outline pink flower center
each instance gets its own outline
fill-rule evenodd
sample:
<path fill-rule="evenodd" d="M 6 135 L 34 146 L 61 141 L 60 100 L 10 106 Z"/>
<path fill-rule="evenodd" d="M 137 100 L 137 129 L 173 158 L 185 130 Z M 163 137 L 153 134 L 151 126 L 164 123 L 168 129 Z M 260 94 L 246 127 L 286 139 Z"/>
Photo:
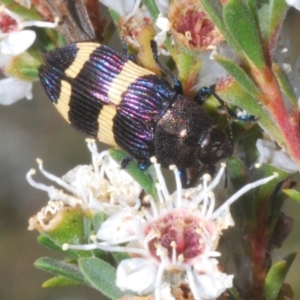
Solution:
<path fill-rule="evenodd" d="M 188 10 L 185 14 L 180 20 L 177 26 L 177 30 L 184 35 L 189 32 L 190 38 L 189 42 L 194 46 L 206 46 L 210 44 L 213 39 L 208 37 L 210 37 L 210 33 L 214 30 L 214 26 L 212 22 L 208 19 L 205 13 L 191 10 Z"/>
<path fill-rule="evenodd" d="M 3 33 L 8 33 L 13 31 L 16 30 L 18 24 L 15 19 L 14 19 L 8 15 L 4 12 L 0 13 L 0 31 Z"/>
<path fill-rule="evenodd" d="M 207 244 L 206 241 L 212 236 L 214 236 L 215 226 L 212 222 L 206 220 L 197 214 L 184 209 L 178 209 L 170 212 L 158 219 L 148 224 L 145 228 L 145 235 L 151 234 L 153 231 L 157 237 L 153 238 L 148 245 L 151 253 L 157 260 L 161 260 L 156 253 L 158 246 L 161 246 L 167 250 L 167 254 L 170 260 L 172 260 L 172 255 L 175 249 L 176 251 L 176 260 L 179 255 L 183 258 L 185 262 L 190 260 L 204 253 L 207 248 Z"/>

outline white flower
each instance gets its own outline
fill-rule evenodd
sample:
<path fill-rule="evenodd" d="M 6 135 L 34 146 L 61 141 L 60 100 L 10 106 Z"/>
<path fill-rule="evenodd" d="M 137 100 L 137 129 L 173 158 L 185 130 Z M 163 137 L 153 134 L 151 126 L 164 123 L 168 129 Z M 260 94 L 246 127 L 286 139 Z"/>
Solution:
<path fill-rule="evenodd" d="M 16 78 L 11 77 L 0 80 L 0 103 L 3 105 L 10 105 L 19 100 L 25 97 L 29 100 L 32 99 L 32 82 L 23 80 Z"/>
<path fill-rule="evenodd" d="M 160 13 L 157 18 L 155 22 L 156 27 L 161 31 L 155 35 L 154 40 L 156 41 L 158 49 L 159 54 L 162 54 L 168 56 L 171 54 L 169 52 L 163 49 L 163 47 L 162 47 L 167 37 L 167 35 L 169 31 L 171 28 L 171 24 L 168 18 L 166 16 L 161 13 Z"/>
<path fill-rule="evenodd" d="M 111 9 L 117 12 L 120 16 L 121 17 L 125 17 L 126 21 L 127 20 L 134 15 L 137 11 L 141 3 L 141 0 L 116 0 L 112 1 L 108 0 L 100 0 L 101 3 Z"/>
<path fill-rule="evenodd" d="M 160 14 L 167 15 L 168 15 L 169 7 L 169 1 L 167 0 L 155 0 L 155 3 L 160 13 Z"/>
<path fill-rule="evenodd" d="M 296 164 L 292 159 L 284 150 L 285 149 L 279 149 L 274 142 L 269 141 L 260 139 L 258 139 L 256 143 L 256 145 L 259 155 L 256 167 L 258 167 L 263 164 L 268 164 L 289 173 L 293 173 L 298 171 L 297 165 Z"/>
<path fill-rule="evenodd" d="M 207 47 L 213 51 L 207 51 L 199 53 L 198 59 L 201 60 L 202 66 L 198 77 L 198 81 L 192 89 L 197 92 L 201 87 L 205 86 L 209 86 L 213 85 L 220 80 L 227 78 L 229 74 L 215 59 L 213 56 L 218 55 L 229 58 L 229 59 L 233 60 L 238 63 L 239 61 L 238 57 L 232 48 L 226 43 L 216 46 Z"/>
<path fill-rule="evenodd" d="M 49 22 L 35 21 L 24 21 L 21 17 L 7 9 L 2 4 L 0 7 L 0 65 L 5 74 L 5 67 L 10 64 L 13 58 L 14 57 L 26 51 L 34 42 L 37 34 L 32 30 L 23 30 L 24 28 L 33 26 L 53 28 L 57 26 L 57 20 L 53 23 Z M 8 78 L 0 80 L 0 104 L 5 105 L 11 104 L 25 97 L 28 99 L 32 98 L 31 90 L 32 88 L 32 82 L 22 80 L 15 78 Z"/>
<path fill-rule="evenodd" d="M 162 291 L 171 286 L 179 288 L 182 284 L 188 284 L 195 299 L 215 299 L 228 288 L 232 287 L 233 275 L 228 275 L 219 270 L 216 258 L 221 255 L 216 249 L 223 230 L 234 224 L 228 207 L 243 194 L 253 188 L 266 183 L 278 175 L 274 175 L 245 186 L 215 210 L 215 197 L 212 191 L 218 184 L 224 172 L 225 164 L 222 164 L 220 171 L 210 184 L 211 177 L 206 173 L 203 177 L 203 184 L 195 188 L 183 190 L 177 169 L 173 166 L 177 189 L 171 196 L 168 191 L 159 165 L 152 159 L 158 180 L 156 185 L 158 196 L 158 203 L 150 195 L 146 195 L 143 202 L 151 205 L 142 206 L 139 211 L 126 209 L 107 219 L 101 226 L 96 235 L 92 237 L 93 243 L 86 245 L 64 245 L 63 249 L 72 249 L 89 250 L 98 248 L 108 251 L 117 251 L 130 253 L 132 258 L 123 260 L 117 268 L 117 274 L 116 285 L 122 290 L 130 290 L 138 294 L 154 293 L 156 300 L 161 299 Z"/>
<path fill-rule="evenodd" d="M 87 144 L 92 156 L 92 166 L 86 165 L 80 165 L 71 170 L 61 178 L 49 173 L 43 169 L 42 161 L 38 159 L 39 168 L 43 175 L 65 190 L 64 191 L 53 186 L 48 186 L 34 181 L 32 177 L 36 170 L 32 170 L 27 173 L 27 179 L 30 184 L 36 188 L 47 192 L 51 201 L 58 201 L 63 203 L 67 206 L 73 207 L 80 205 L 83 209 L 91 211 L 95 213 L 99 212 L 103 212 L 109 215 L 115 214 L 122 209 L 129 207 L 136 210 L 140 207 L 140 201 L 139 197 L 142 189 L 139 184 L 134 181 L 124 170 L 121 170 L 117 163 L 112 159 L 107 151 L 98 153 L 96 144 L 94 140 L 87 139 Z"/>
<path fill-rule="evenodd" d="M 126 20 L 135 15 L 142 2 L 141 0 L 116 0 L 112 1 L 106 0 L 99 0 L 102 4 L 115 11 L 121 16 L 119 17 L 125 17 Z M 168 10 L 169 4 L 167 0 L 155 0 L 155 2 L 158 8 L 161 13 L 167 14 Z"/>
<path fill-rule="evenodd" d="M 292 6 L 298 10 L 300 10 L 300 0 L 286 0 L 286 3 L 290 6 Z"/>

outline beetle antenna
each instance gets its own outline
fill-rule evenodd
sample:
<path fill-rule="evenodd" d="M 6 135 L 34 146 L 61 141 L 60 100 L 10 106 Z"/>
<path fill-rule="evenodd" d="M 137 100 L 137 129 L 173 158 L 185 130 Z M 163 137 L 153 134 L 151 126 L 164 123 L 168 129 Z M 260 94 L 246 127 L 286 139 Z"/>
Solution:
<path fill-rule="evenodd" d="M 156 41 L 152 40 L 150 42 L 151 51 L 152 49 L 153 58 L 160 70 L 172 79 L 174 86 L 174 90 L 179 94 L 183 94 L 183 90 L 181 81 L 168 69 L 164 66 L 161 63 L 158 58 L 158 52 L 157 45 Z"/>

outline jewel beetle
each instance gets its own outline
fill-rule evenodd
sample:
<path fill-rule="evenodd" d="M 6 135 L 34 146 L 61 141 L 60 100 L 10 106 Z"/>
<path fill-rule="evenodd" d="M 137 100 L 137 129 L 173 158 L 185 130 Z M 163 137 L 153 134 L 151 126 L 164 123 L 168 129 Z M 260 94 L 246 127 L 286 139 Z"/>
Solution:
<path fill-rule="evenodd" d="M 233 152 L 233 141 L 221 130 L 216 128 L 211 118 L 202 107 L 202 103 L 211 90 L 206 88 L 201 88 L 194 100 L 183 95 L 180 81 L 173 77 L 174 87 L 165 79 L 140 66 L 126 56 L 119 53 L 107 46 L 93 42 L 79 42 L 69 44 L 63 47 L 54 49 L 45 55 L 45 61 L 39 70 L 40 80 L 48 96 L 65 119 L 78 130 L 109 145 L 121 148 L 137 161 L 141 170 L 146 169 L 150 164 L 150 157 L 155 156 L 160 164 L 164 167 L 174 164 L 181 169 L 199 165 L 212 165 L 222 159 L 230 156 Z M 151 43 L 155 61 L 163 68 L 159 63 L 155 49 L 155 44 Z"/>

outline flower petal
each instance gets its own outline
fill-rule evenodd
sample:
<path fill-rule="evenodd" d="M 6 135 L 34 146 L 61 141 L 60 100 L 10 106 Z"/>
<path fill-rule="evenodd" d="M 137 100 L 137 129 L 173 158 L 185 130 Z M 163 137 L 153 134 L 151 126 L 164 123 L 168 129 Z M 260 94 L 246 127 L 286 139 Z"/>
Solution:
<path fill-rule="evenodd" d="M 277 147 L 274 142 L 269 141 L 260 139 L 258 139 L 256 143 L 256 146 L 259 153 L 258 163 L 261 164 L 265 163 L 273 166 L 284 171 L 289 173 L 293 173 L 298 171 L 297 167 L 295 163 L 288 154 L 281 149 L 277 149 Z"/>
<path fill-rule="evenodd" d="M 131 15 L 135 13 L 141 2 L 141 0 L 116 0 L 112 1 L 106 0 L 100 0 L 101 3 L 109 8 L 114 10 L 122 17 L 124 17 L 128 15 L 129 14 Z"/>
<path fill-rule="evenodd" d="M 135 292 L 139 294 L 145 294 L 149 293 L 153 291 L 155 286 L 155 281 L 157 270 L 156 265 L 152 262 L 149 263 L 149 259 L 137 258 L 130 259 L 122 260 L 117 269 L 117 275 L 116 284 L 122 291 L 126 290 L 130 290 Z"/>
<path fill-rule="evenodd" d="M 214 299 L 218 297 L 227 289 L 232 287 L 233 275 L 228 275 L 219 271 L 217 265 L 218 263 L 216 259 L 206 259 L 196 265 L 193 272 L 197 283 L 196 285 L 197 293 L 201 298 L 208 299 Z"/>
<path fill-rule="evenodd" d="M 1 68 L 7 65 L 13 57 L 14 56 L 9 55 L 5 55 L 0 53 L 0 68 Z"/>
<path fill-rule="evenodd" d="M 286 0 L 286 3 L 290 6 L 292 6 L 298 10 L 300 10 L 300 1 L 298 0 Z"/>
<path fill-rule="evenodd" d="M 17 78 L 16 78 L 11 77 L 0 80 L 0 104 L 5 105 L 9 105 L 14 103 L 19 100 L 23 99 L 25 96 L 28 100 L 33 98 L 32 97 L 32 82 L 28 81 L 21 80 Z"/>
<path fill-rule="evenodd" d="M 11 33 L 0 42 L 0 53 L 7 55 L 11 55 L 15 56 L 20 54 L 27 50 L 33 43 L 36 37 L 36 35 L 34 31 L 30 30 L 24 30 L 17 32 L 13 32 Z"/>
<path fill-rule="evenodd" d="M 125 209 L 124 210 L 111 216 L 107 220 L 103 222 L 100 228 L 97 233 L 97 238 L 104 241 L 118 241 L 116 240 L 127 238 L 136 234 L 135 229 L 135 217 L 132 209 Z"/>

